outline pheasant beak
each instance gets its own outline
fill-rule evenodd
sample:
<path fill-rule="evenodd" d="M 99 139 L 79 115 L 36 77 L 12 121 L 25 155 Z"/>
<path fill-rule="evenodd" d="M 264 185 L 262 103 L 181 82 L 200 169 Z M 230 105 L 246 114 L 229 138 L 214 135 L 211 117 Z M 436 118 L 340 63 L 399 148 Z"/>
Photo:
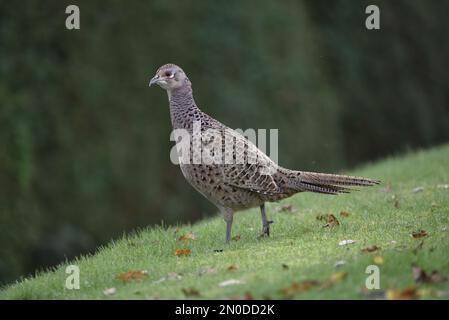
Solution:
<path fill-rule="evenodd" d="M 155 75 L 150 81 L 149 83 L 149 87 L 150 87 L 154 84 L 156 84 L 161 80 L 159 75 Z"/>

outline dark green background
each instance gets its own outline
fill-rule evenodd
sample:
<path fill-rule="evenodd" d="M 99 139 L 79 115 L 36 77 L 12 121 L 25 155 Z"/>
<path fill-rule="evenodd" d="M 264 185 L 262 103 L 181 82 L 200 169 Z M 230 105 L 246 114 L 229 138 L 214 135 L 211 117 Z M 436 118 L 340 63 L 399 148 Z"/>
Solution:
<path fill-rule="evenodd" d="M 449 1 L 316 1 L 97 1 L 2 1 L 0 5 L 0 284 L 84 252 L 92 252 L 95 247 L 138 227 L 164 222 L 170 224 L 197 220 L 217 211 L 185 182 L 178 168 L 170 162 L 170 125 L 166 94 L 159 88 L 148 88 L 148 80 L 160 65 L 170 62 L 180 65 L 192 80 L 197 103 L 207 112 L 233 128 L 279 128 L 279 159 L 282 166 L 319 171 L 336 171 L 410 149 L 429 146 L 449 140 L 449 60 L 448 23 Z M 365 27 L 365 6 L 376 3 L 381 9 L 381 31 L 368 31 Z M 65 30 L 65 6 L 76 3 L 81 9 L 81 31 Z"/>

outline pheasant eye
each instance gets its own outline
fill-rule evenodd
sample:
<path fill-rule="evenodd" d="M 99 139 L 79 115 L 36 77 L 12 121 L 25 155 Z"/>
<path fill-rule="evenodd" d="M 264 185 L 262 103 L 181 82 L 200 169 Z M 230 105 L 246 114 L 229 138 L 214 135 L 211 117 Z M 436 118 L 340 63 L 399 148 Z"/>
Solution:
<path fill-rule="evenodd" d="M 173 78 L 174 74 L 172 72 L 168 71 L 166 71 L 165 74 L 165 76 L 169 78 Z"/>

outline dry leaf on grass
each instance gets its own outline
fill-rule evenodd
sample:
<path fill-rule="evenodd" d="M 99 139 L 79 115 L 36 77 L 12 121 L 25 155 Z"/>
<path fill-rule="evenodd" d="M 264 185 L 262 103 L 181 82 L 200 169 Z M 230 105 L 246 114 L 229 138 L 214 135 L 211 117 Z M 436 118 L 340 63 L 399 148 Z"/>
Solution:
<path fill-rule="evenodd" d="M 339 245 L 342 246 L 355 243 L 357 241 L 349 239 L 347 240 L 343 240 L 339 242 Z"/>
<path fill-rule="evenodd" d="M 394 289 L 387 289 L 385 295 L 387 300 L 408 300 L 417 299 L 418 297 L 417 290 L 415 286 L 411 286 L 402 290 Z"/>
<path fill-rule="evenodd" d="M 383 265 L 385 260 L 384 261 L 384 257 L 382 256 L 374 256 L 373 259 L 373 263 L 377 265 Z"/>
<path fill-rule="evenodd" d="M 375 245 L 373 245 L 362 249 L 361 251 L 366 253 L 370 253 L 380 250 L 381 248 Z"/>
<path fill-rule="evenodd" d="M 350 215 L 350 213 L 346 211 L 341 211 L 340 214 L 340 216 L 345 217 L 351 216 Z"/>
<path fill-rule="evenodd" d="M 116 293 L 116 288 L 112 287 L 110 288 L 108 288 L 103 291 L 103 294 L 106 295 L 112 295 Z"/>
<path fill-rule="evenodd" d="M 196 238 L 195 234 L 191 231 L 183 235 L 178 238 L 178 241 L 193 240 L 197 239 Z"/>
<path fill-rule="evenodd" d="M 299 293 L 305 292 L 316 286 L 320 284 L 318 281 L 312 280 L 304 280 L 306 281 L 298 282 L 294 282 L 289 286 L 281 289 L 281 292 L 284 297 L 288 297 L 294 294 Z"/>
<path fill-rule="evenodd" d="M 231 285 L 234 285 L 243 284 L 244 282 L 240 280 L 234 279 L 230 279 L 219 283 L 219 287 L 223 287 Z"/>
<path fill-rule="evenodd" d="M 321 288 L 328 288 L 332 286 L 346 278 L 347 274 L 346 272 L 342 271 L 339 271 L 332 273 L 330 277 L 325 281 L 322 283 Z"/>
<path fill-rule="evenodd" d="M 234 265 L 230 265 L 225 269 L 228 271 L 233 271 L 237 269 L 238 268 Z"/>
<path fill-rule="evenodd" d="M 427 236 L 429 234 L 424 230 L 417 230 L 419 231 L 412 232 L 411 236 L 416 239 L 422 238 Z"/>
<path fill-rule="evenodd" d="M 238 241 L 242 238 L 241 237 L 240 235 L 235 235 L 237 236 L 233 236 L 231 239 L 234 241 Z"/>
<path fill-rule="evenodd" d="M 340 223 L 339 222 L 336 217 L 332 214 L 328 214 L 327 217 L 327 224 L 322 227 L 331 227 L 339 226 Z"/>
<path fill-rule="evenodd" d="M 338 260 L 340 261 L 336 261 L 334 265 L 334 268 L 338 268 L 341 267 L 346 264 L 346 261 L 342 260 Z"/>
<path fill-rule="evenodd" d="M 283 205 L 280 207 L 278 207 L 273 211 L 278 212 L 286 212 L 291 213 L 297 210 L 290 204 L 288 205 Z"/>
<path fill-rule="evenodd" d="M 174 253 L 174 255 L 179 257 L 180 256 L 189 256 L 190 254 L 190 249 L 176 249 Z"/>
<path fill-rule="evenodd" d="M 145 270 L 141 270 L 143 271 L 130 271 L 122 273 L 121 273 L 118 275 L 117 276 L 118 279 L 123 281 L 124 282 L 128 282 L 132 280 L 141 280 L 148 276 L 148 272 Z"/>
<path fill-rule="evenodd" d="M 411 190 L 413 191 L 410 192 L 414 193 L 418 193 L 424 191 L 424 187 L 417 187 Z"/>
<path fill-rule="evenodd" d="M 335 272 L 331 274 L 331 276 L 329 280 L 333 283 L 335 283 L 339 282 L 345 278 L 346 278 L 347 274 L 346 272 L 340 271 L 339 272 Z"/>
<path fill-rule="evenodd" d="M 306 280 L 299 282 L 295 282 L 297 281 L 292 282 L 290 286 L 283 288 L 280 290 L 283 296 L 287 298 L 294 294 L 308 291 L 314 287 L 320 286 L 320 289 L 325 289 L 330 287 L 341 281 L 347 277 L 347 273 L 342 271 L 338 271 L 331 274 L 329 278 L 322 282 L 314 280 Z"/>
<path fill-rule="evenodd" d="M 446 282 L 448 279 L 446 276 L 435 270 L 429 275 L 422 269 L 416 266 L 412 268 L 412 270 L 413 276 L 415 281 L 418 283 L 437 284 Z"/>
<path fill-rule="evenodd" d="M 186 297 L 199 296 L 200 296 L 200 292 L 197 290 L 193 288 L 182 288 L 182 291 Z"/>

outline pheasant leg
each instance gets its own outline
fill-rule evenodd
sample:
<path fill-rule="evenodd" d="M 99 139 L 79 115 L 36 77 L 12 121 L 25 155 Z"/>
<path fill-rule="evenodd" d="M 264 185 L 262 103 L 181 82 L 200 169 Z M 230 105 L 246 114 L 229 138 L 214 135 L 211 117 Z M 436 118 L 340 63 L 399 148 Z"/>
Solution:
<path fill-rule="evenodd" d="M 222 210 L 224 214 L 224 219 L 226 223 L 226 229 L 225 244 L 228 244 L 231 238 L 231 234 L 233 219 L 233 213 L 231 210 L 225 209 L 223 208 Z"/>
<path fill-rule="evenodd" d="M 265 204 L 262 204 L 260 207 L 261 211 L 262 223 L 262 230 L 260 236 L 260 237 L 269 236 L 270 234 L 270 224 L 274 222 L 272 221 L 267 219 L 265 208 Z"/>

